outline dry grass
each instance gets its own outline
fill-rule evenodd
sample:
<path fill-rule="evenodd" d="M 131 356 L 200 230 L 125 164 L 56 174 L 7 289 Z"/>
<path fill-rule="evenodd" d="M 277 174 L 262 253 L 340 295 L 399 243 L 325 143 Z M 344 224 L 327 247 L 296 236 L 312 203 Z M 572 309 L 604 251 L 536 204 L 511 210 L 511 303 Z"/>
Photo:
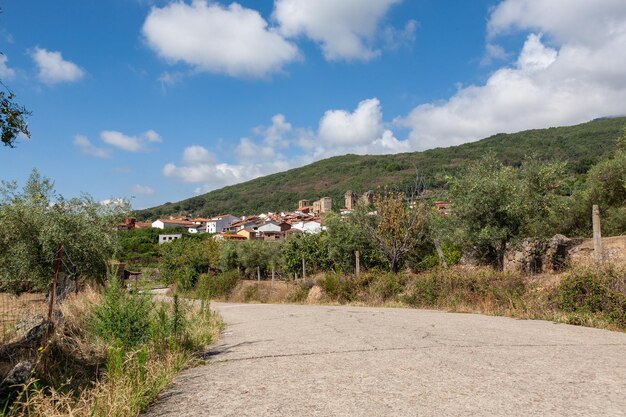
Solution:
<path fill-rule="evenodd" d="M 221 318 L 207 309 L 200 311 L 199 307 L 188 305 L 183 308 L 188 332 L 183 342 L 168 344 L 166 348 L 150 343 L 141 346 L 133 351 L 123 351 L 120 347 L 102 342 L 89 333 L 86 320 L 94 306 L 100 304 L 101 296 L 98 291 L 88 288 L 77 296 L 71 296 L 59 307 L 64 317 L 56 326 L 55 333 L 43 350 L 38 353 L 37 379 L 32 379 L 26 389 L 7 415 L 56 416 L 136 416 L 149 405 L 159 392 L 167 386 L 180 370 L 197 362 L 194 351 L 214 341 L 222 328 Z"/>
<path fill-rule="evenodd" d="M 25 293 L 18 296 L 6 293 L 0 293 L 0 343 L 6 342 L 12 337 L 15 324 L 22 320 L 39 314 L 43 315 L 47 314 L 47 305 L 45 301 L 46 297 L 45 293 Z"/>

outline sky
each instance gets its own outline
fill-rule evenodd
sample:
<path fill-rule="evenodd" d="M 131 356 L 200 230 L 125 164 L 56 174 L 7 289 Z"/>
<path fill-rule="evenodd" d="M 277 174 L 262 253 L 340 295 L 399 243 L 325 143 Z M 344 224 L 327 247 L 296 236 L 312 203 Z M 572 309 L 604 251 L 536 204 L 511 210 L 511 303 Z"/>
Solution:
<path fill-rule="evenodd" d="M 34 167 L 55 182 L 57 192 L 69 198 L 86 191 L 100 202 L 120 197 L 129 199 L 134 208 L 143 208 L 181 199 L 332 156 L 347 154 L 387 154 L 450 146 L 477 140 L 497 133 L 582 123 L 598 117 L 626 115 L 626 0 L 251 0 L 236 2 L 209 0 L 63 0 L 8 0 L 0 3 L 0 80 L 16 94 L 16 100 L 33 112 L 28 120 L 32 138 L 21 138 L 15 149 L 0 148 L 0 180 L 24 182 Z"/>

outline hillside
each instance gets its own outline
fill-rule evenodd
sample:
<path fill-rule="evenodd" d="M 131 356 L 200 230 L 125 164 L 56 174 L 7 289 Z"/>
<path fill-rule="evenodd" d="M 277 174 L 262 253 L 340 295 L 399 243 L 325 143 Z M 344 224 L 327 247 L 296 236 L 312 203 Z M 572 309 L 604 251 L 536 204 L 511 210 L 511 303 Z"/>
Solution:
<path fill-rule="evenodd" d="M 294 209 L 299 199 L 316 199 L 322 196 L 331 196 L 337 206 L 343 205 L 343 195 L 348 190 L 360 192 L 387 185 L 402 188 L 413 181 L 416 171 L 434 188 L 443 185 L 444 175 L 453 173 L 470 161 L 478 159 L 487 152 L 494 152 L 505 164 L 518 165 L 526 155 L 532 155 L 543 160 L 558 160 L 567 162 L 571 173 L 583 173 L 606 153 L 614 149 L 616 140 L 626 122 L 626 117 L 600 119 L 574 126 L 532 130 L 511 134 L 498 134 L 476 142 L 445 148 L 440 148 L 419 152 L 374 156 L 345 155 L 322 160 L 302 167 L 226 187 L 174 203 L 169 202 L 153 208 L 137 211 L 136 216 L 140 219 L 153 219 L 164 216 L 183 214 L 209 216 L 226 213 L 238 215 L 267 211 L 276 211 Z"/>

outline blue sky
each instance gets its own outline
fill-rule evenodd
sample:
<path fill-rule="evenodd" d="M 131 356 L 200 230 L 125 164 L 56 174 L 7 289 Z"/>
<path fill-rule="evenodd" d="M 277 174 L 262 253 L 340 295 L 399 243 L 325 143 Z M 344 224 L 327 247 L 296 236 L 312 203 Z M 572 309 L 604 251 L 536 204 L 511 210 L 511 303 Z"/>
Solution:
<path fill-rule="evenodd" d="M 67 198 L 86 191 L 99 200 L 126 196 L 137 209 L 175 200 L 339 154 L 394 153 L 454 145 L 480 139 L 491 134 L 583 122 L 600 116 L 626 115 L 626 2 L 619 0 L 325 0 L 224 1 L 72 0 L 62 1 L 3 1 L 0 27 L 0 79 L 16 93 L 19 101 L 34 113 L 29 119 L 32 139 L 20 141 L 16 149 L 0 149 L 1 179 L 23 182 L 34 167 L 55 180 L 57 190 Z"/>

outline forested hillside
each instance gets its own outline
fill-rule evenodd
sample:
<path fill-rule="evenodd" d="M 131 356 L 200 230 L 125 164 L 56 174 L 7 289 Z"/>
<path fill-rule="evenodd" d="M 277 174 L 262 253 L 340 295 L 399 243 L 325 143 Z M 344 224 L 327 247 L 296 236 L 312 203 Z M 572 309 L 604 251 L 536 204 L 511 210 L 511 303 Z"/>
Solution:
<path fill-rule="evenodd" d="M 343 205 L 343 194 L 348 190 L 361 192 L 387 185 L 402 188 L 413 182 L 416 172 L 433 188 L 443 187 L 445 175 L 454 173 L 469 161 L 475 160 L 492 151 L 502 162 L 511 165 L 519 165 L 526 156 L 533 156 L 541 160 L 554 160 L 566 162 L 571 175 L 582 175 L 605 154 L 615 149 L 615 142 L 626 122 L 626 117 L 600 119 L 574 126 L 532 130 L 511 134 L 499 134 L 476 142 L 445 148 L 439 148 L 421 152 L 374 156 L 345 155 L 322 160 L 303 167 L 259 178 L 243 183 L 230 186 L 174 203 L 169 202 L 153 208 L 137 211 L 138 219 L 154 219 L 158 217 L 181 214 L 209 216 L 226 213 L 239 215 L 265 211 L 293 210 L 300 198 L 316 199 L 322 196 L 332 197 L 336 205 Z"/>

